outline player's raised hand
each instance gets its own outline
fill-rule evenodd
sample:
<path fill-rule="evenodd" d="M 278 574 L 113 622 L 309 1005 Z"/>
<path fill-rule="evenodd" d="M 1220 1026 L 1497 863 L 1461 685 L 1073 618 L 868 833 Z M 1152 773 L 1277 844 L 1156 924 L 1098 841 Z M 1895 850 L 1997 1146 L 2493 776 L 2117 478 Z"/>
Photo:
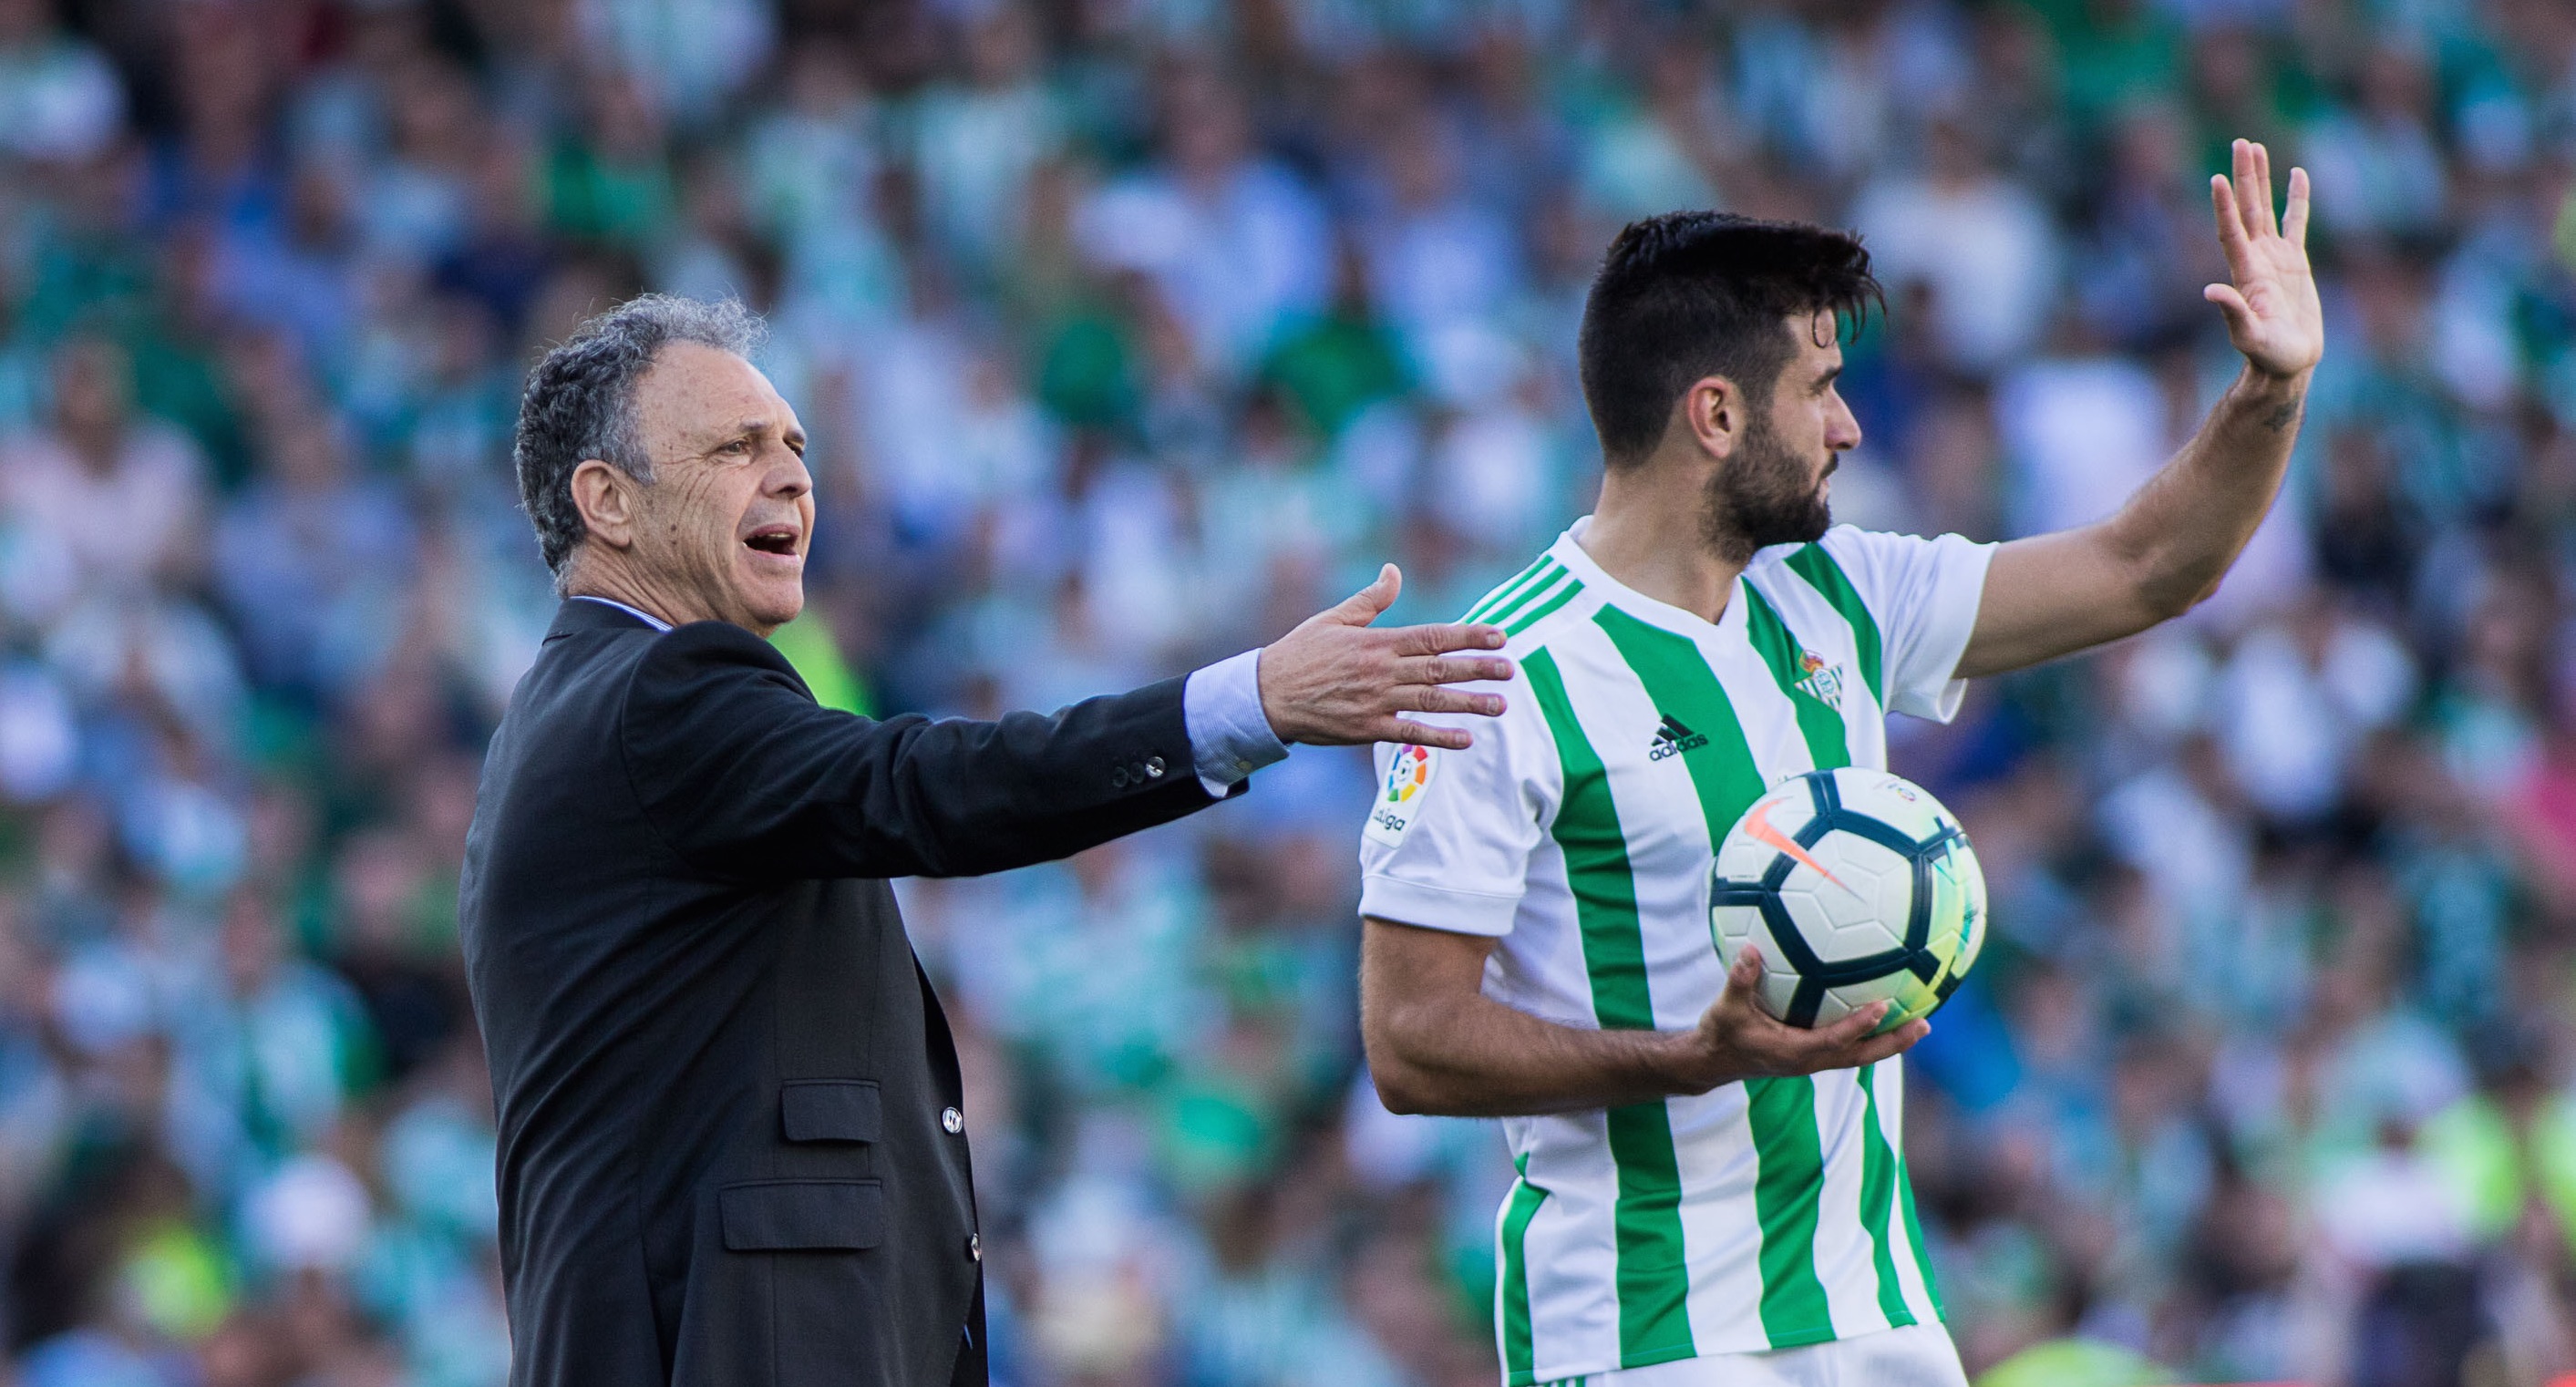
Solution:
<path fill-rule="evenodd" d="M 1444 685 L 1510 679 L 1513 665 L 1500 658 L 1461 656 L 1455 652 L 1499 649 L 1506 641 L 1501 629 L 1488 625 L 1443 624 L 1379 629 L 1369 625 L 1395 601 L 1401 585 L 1400 570 L 1388 563 L 1373 583 L 1334 607 L 1313 616 L 1261 652 L 1257 681 L 1264 711 L 1276 736 L 1288 743 L 1327 744 L 1402 742 L 1454 750 L 1471 745 L 1465 730 L 1429 726 L 1404 718 L 1405 713 L 1435 712 L 1497 715 L 1505 706 L 1499 694 L 1469 694 Z"/>
<path fill-rule="evenodd" d="M 2256 370 L 2275 377 L 2294 377 L 2314 366 L 2322 355 L 2324 340 L 2321 306 L 2305 245 L 2310 206 L 2309 180 L 2303 168 L 2291 170 L 2286 208 L 2276 222 L 2268 149 L 2260 143 L 2238 138 L 2233 145 L 2233 176 L 2212 175 L 2211 189 L 2214 217 L 2233 283 L 2207 285 L 2203 297 L 2222 309 L 2232 343 Z"/>
<path fill-rule="evenodd" d="M 1707 1009 L 1690 1037 L 1690 1066 L 1684 1077 L 1699 1092 L 1742 1078 L 1812 1074 L 1825 1070 L 1863 1066 L 1905 1051 L 1929 1032 L 1929 1022 L 1920 1018 L 1883 1035 L 1871 1035 L 1891 1003 L 1882 1001 L 1862 1008 L 1829 1025 L 1809 1030 L 1790 1026 L 1765 1013 L 1754 996 L 1762 974 L 1759 950 L 1748 946 L 1737 957 L 1718 1000 Z"/>

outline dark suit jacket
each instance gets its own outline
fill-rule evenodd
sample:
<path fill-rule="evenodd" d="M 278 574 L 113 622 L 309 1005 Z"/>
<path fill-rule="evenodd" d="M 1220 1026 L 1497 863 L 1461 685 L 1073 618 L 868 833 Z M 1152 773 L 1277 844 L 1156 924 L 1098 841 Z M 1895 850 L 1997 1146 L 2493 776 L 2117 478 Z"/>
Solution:
<path fill-rule="evenodd" d="M 1193 769 L 1179 680 L 995 723 L 859 718 L 819 707 L 783 657 L 741 627 L 699 622 L 660 635 L 614 607 L 568 600 L 490 745 L 467 851 L 460 901 L 462 941 L 498 1104 L 501 1240 L 517 1387 L 662 1383 L 714 1387 L 983 1382 L 980 1260 L 955 1050 L 884 878 L 988 872 L 1060 856 L 1211 804 Z"/>

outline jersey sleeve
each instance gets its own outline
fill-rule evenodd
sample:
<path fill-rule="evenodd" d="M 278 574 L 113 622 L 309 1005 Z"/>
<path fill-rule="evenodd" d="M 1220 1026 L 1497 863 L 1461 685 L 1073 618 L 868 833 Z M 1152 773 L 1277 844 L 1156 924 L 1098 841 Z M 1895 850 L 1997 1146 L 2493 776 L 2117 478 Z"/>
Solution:
<path fill-rule="evenodd" d="M 1819 544 L 1830 565 L 1797 565 L 1860 624 L 1871 626 L 1880 650 L 1879 695 L 1884 709 L 1944 722 L 1956 715 L 1966 684 L 1953 676 L 1975 625 L 1993 547 L 1951 533 L 1932 539 L 1836 526 Z M 1847 611 L 1855 600 L 1862 612 Z"/>
<path fill-rule="evenodd" d="M 1499 718 L 1423 718 L 1471 730 L 1475 744 L 1460 751 L 1382 744 L 1376 748 L 1377 786 L 1361 836 L 1361 914 L 1404 924 L 1493 937 L 1509 934 L 1524 888 L 1530 856 L 1540 841 L 1538 797 L 1545 791 L 1521 766 L 1530 758 L 1533 727 L 1526 726 L 1528 690 L 1517 683 L 1471 686 L 1504 694 L 1508 710 Z"/>

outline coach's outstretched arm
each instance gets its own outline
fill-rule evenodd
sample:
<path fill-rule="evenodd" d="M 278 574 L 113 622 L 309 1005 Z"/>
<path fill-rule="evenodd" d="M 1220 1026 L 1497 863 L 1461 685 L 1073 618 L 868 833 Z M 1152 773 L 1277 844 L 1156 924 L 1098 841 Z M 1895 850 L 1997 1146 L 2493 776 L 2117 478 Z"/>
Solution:
<path fill-rule="evenodd" d="M 683 625 L 656 640 L 628 680 L 619 716 L 624 758 L 637 785 L 638 807 L 668 849 L 706 875 L 749 879 L 974 875 L 1051 859 L 1194 812 L 1231 792 L 1254 767 L 1286 755 L 1285 745 L 1403 740 L 1462 748 L 1472 741 L 1466 729 L 1414 722 L 1413 713 L 1489 716 L 1502 712 L 1503 695 L 1446 686 L 1509 679 L 1512 665 L 1486 653 L 1504 640 L 1498 627 L 1452 624 L 1379 629 L 1370 624 L 1395 598 L 1401 577 L 1390 564 L 1370 586 L 1259 651 L 1125 694 L 1097 696 L 1050 714 L 1012 712 L 990 722 L 902 715 L 878 722 L 818 706 L 782 655 L 741 624 L 710 620 Z M 1196 709 L 1188 687 L 1212 676 L 1221 690 Z M 1211 769 L 1208 752 L 1249 758 Z M 1224 727 L 1195 726 L 1203 713 Z"/>
<path fill-rule="evenodd" d="M 2291 171 L 2285 210 L 2276 222 L 2269 157 L 2264 145 L 2240 139 L 2233 146 L 2234 178 L 2212 177 L 2213 212 L 2233 283 L 2208 285 L 2203 295 L 2223 312 L 2231 341 L 2246 361 L 2242 373 L 2193 438 L 2113 516 L 2090 526 L 2006 543 L 1994 551 L 1977 620 L 1956 673 L 1964 679 L 2016 669 L 2127 636 L 2179 615 L 2212 593 L 2261 521 L 2280 488 L 2300 421 L 2312 371 L 2323 351 L 2322 313 L 2305 246 L 2311 195 L 2304 170 Z"/>
<path fill-rule="evenodd" d="M 989 722 L 899 716 L 878 722 L 820 707 L 787 661 L 764 638 L 804 610 L 803 568 L 816 514 L 806 435 L 792 408 L 750 360 L 758 325 L 739 307 L 648 296 L 602 317 L 532 372 L 517 442 L 522 492 L 567 605 L 550 642 L 588 632 L 658 633 L 624 677 L 616 716 L 625 773 L 657 844 L 703 876 L 757 880 L 975 874 L 1050 859 L 1206 807 L 1297 743 L 1367 743 L 1385 739 L 1464 748 L 1472 733 L 1420 724 L 1416 714 L 1495 716 L 1505 697 L 1446 686 L 1511 678 L 1499 628 L 1458 624 L 1381 629 L 1373 625 L 1401 588 L 1396 568 L 1270 646 L 1125 694 L 1089 699 L 1051 715 L 1017 712 Z"/>

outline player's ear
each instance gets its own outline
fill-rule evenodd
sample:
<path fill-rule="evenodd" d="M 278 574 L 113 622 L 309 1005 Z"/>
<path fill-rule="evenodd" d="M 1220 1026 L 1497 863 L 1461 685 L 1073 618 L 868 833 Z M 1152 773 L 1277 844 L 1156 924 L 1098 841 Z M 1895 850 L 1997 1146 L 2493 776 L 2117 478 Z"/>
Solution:
<path fill-rule="evenodd" d="M 1680 404 L 1678 425 L 1687 430 L 1699 449 L 1713 458 L 1722 460 L 1729 456 L 1747 425 L 1742 394 L 1727 377 L 1711 375 L 1694 382 L 1686 391 Z"/>

